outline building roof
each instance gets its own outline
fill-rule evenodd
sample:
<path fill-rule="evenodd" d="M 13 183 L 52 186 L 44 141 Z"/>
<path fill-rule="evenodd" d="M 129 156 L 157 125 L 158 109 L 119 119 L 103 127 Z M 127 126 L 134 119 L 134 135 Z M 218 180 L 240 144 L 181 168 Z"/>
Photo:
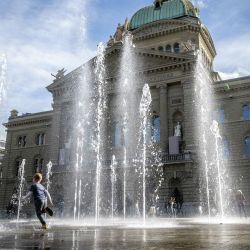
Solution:
<path fill-rule="evenodd" d="M 9 117 L 9 118 L 8 122 L 3 124 L 6 128 L 21 126 L 26 125 L 35 124 L 43 122 L 51 122 L 52 120 L 53 111 L 51 110 L 52 111 L 47 111 L 36 113 L 29 113 L 18 116 L 13 117 Z"/>
<path fill-rule="evenodd" d="M 184 16 L 198 17 L 198 15 L 197 10 L 189 0 L 163 0 L 160 6 L 157 9 L 156 5 L 153 5 L 145 7 L 137 11 L 132 17 L 130 21 L 129 28 L 129 30 L 133 30 L 138 28 L 146 24 L 161 20 L 165 20 L 183 17 Z"/>

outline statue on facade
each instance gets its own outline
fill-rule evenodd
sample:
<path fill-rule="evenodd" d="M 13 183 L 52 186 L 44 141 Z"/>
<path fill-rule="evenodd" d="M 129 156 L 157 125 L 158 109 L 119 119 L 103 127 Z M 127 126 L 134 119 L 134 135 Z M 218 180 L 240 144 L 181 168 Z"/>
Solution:
<path fill-rule="evenodd" d="M 179 137 L 183 136 L 182 135 L 181 129 L 181 125 L 179 121 L 175 127 L 174 136 Z"/>
<path fill-rule="evenodd" d="M 116 43 L 117 42 L 122 41 L 123 33 L 123 26 L 121 26 L 120 22 L 117 27 L 117 29 L 114 35 L 114 39 Z"/>
<path fill-rule="evenodd" d="M 114 37 L 111 35 L 109 40 L 107 44 L 108 47 L 110 47 L 114 45 L 115 41 Z"/>
<path fill-rule="evenodd" d="M 110 38 L 107 44 L 108 47 L 110 47 L 114 45 L 116 43 L 122 42 L 123 40 L 124 35 L 125 35 L 129 28 L 129 22 L 127 18 L 126 18 L 125 22 L 122 26 L 120 23 L 118 25 L 115 33 L 114 36 L 110 36 Z"/>
<path fill-rule="evenodd" d="M 54 81 L 61 79 L 63 76 L 64 78 L 64 75 L 67 70 L 65 70 L 64 68 L 60 70 L 58 70 L 56 75 L 52 74 L 50 75 L 53 76 L 55 78 Z"/>
<path fill-rule="evenodd" d="M 181 51 L 184 52 L 196 51 L 195 50 L 195 44 L 190 40 L 186 41 L 188 42 L 182 42 L 180 46 L 181 47 Z"/>

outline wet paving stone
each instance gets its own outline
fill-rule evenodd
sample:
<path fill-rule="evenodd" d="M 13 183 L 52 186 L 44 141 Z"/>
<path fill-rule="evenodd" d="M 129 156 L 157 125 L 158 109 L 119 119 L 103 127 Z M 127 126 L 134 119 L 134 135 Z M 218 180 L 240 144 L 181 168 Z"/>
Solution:
<path fill-rule="evenodd" d="M 151 222 L 144 227 L 134 224 L 119 224 L 103 226 L 97 226 L 89 224 L 79 223 L 75 224 L 65 221 L 64 223 L 56 221 L 50 222 L 50 228 L 46 231 L 39 229 L 39 224 L 33 221 L 18 223 L 18 224 L 5 221 L 0 221 L 0 249 L 80 249 L 105 249 L 109 250 L 134 249 L 152 250 L 159 249 L 225 249 L 227 250 L 250 249 L 250 225 L 247 221 L 219 224 L 221 223 L 212 223 L 210 224 L 198 221 L 179 219 L 175 221 L 170 221 L 166 219 L 161 219 L 156 223 L 152 223 L 152 228 L 150 228 Z"/>

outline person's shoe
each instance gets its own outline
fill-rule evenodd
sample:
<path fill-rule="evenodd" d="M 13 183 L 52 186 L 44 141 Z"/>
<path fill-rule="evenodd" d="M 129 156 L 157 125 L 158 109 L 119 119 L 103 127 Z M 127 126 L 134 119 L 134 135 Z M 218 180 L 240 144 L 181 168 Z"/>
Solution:
<path fill-rule="evenodd" d="M 47 224 L 43 224 L 42 226 L 42 230 L 43 229 L 47 230 L 48 229 L 48 225 Z"/>
<path fill-rule="evenodd" d="M 53 216 L 53 211 L 48 207 L 46 207 L 45 210 L 45 212 L 51 216 Z"/>

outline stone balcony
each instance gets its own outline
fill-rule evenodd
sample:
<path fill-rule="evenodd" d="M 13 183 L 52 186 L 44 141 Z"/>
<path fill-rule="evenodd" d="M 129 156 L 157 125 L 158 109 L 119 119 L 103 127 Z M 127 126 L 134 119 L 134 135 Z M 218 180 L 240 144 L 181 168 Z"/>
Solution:
<path fill-rule="evenodd" d="M 166 165 L 167 164 L 179 164 L 187 162 L 193 162 L 192 156 L 191 152 L 181 153 L 183 154 L 171 155 L 167 154 L 169 153 L 164 152 L 162 153 L 160 153 L 157 158 L 147 157 L 146 164 L 147 165 L 151 165 L 162 164 Z M 136 164 L 136 161 L 132 159 L 129 159 L 128 162 L 129 166 L 130 165 Z M 108 160 L 104 162 L 105 166 L 107 166 L 111 165 L 111 160 Z M 123 160 L 117 160 L 117 164 L 118 166 L 122 166 Z"/>
<path fill-rule="evenodd" d="M 174 164 L 172 163 L 176 164 L 188 162 L 193 162 L 192 156 L 191 152 L 187 152 L 185 153 L 174 155 L 170 155 L 166 153 L 161 155 L 162 162 L 161 160 L 162 164 Z"/>
<path fill-rule="evenodd" d="M 193 162 L 192 155 L 190 152 L 187 152 L 175 155 L 170 155 L 165 152 L 159 154 L 157 158 L 147 157 L 146 164 L 147 166 L 154 165 L 164 165 L 181 164 L 189 162 Z M 70 172 L 73 170 L 68 165 L 56 166 L 54 165 L 52 169 L 53 174 L 54 173 L 66 172 Z M 132 159 L 128 159 L 128 163 L 129 167 L 132 167 L 139 163 L 136 160 Z M 110 169 L 111 161 L 112 160 L 107 160 L 103 162 L 103 168 L 108 169 Z M 123 161 L 122 159 L 118 159 L 116 160 L 117 164 L 117 167 L 120 168 L 123 166 Z M 90 162 L 90 165 L 94 163 Z"/>

